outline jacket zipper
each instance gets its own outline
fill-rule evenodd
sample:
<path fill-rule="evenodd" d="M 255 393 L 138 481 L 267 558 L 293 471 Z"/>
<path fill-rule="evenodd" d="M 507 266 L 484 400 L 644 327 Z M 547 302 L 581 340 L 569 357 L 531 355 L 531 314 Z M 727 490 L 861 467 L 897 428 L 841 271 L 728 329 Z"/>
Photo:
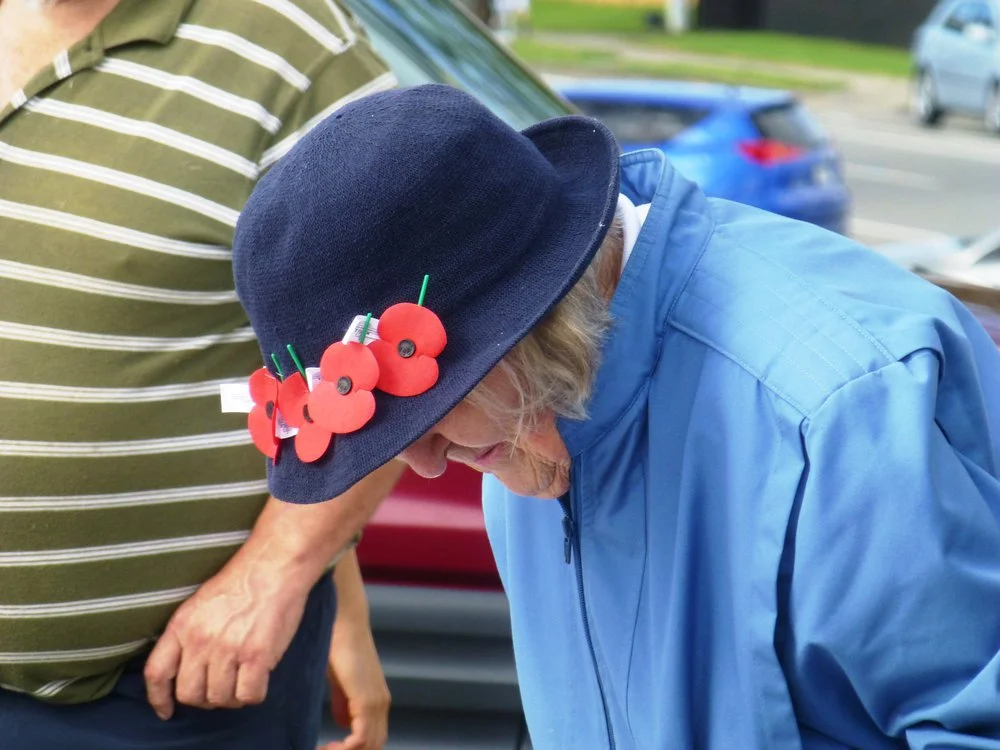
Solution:
<path fill-rule="evenodd" d="M 572 486 L 570 492 L 559 499 L 564 515 L 562 523 L 564 534 L 564 557 L 566 564 L 571 564 L 573 560 L 572 552 L 575 546 L 576 552 L 575 570 L 577 581 L 578 593 L 586 639 L 599 689 L 607 730 L 609 750 L 615 750 L 616 746 L 606 695 L 597 662 L 589 621 L 584 589 L 580 540 L 577 528 L 573 519 Z"/>

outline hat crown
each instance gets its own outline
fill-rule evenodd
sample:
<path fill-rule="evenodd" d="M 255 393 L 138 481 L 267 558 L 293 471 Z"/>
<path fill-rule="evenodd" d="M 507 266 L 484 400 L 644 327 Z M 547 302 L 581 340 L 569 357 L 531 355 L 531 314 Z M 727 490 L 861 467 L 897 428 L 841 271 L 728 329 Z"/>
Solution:
<path fill-rule="evenodd" d="M 347 106 L 318 125 L 261 180 L 240 216 L 233 245 L 237 290 L 255 328 L 265 357 L 293 344 L 306 366 L 317 364 L 326 346 L 340 339 L 356 314 L 379 313 L 396 302 L 416 301 L 424 274 L 432 277 L 427 303 L 445 322 L 469 300 L 526 260 L 534 238 L 556 208 L 559 177 L 531 140 L 511 128 L 468 94 L 447 86 L 430 85 L 372 95 Z"/>

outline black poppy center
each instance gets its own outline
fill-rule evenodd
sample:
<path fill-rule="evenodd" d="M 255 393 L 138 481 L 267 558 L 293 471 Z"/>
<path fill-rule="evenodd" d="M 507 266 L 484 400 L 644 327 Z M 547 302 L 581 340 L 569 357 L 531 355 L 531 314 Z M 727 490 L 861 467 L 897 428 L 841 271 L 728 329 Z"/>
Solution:
<path fill-rule="evenodd" d="M 308 403 L 303 406 L 302 412 L 304 420 L 308 423 L 312 423 L 315 421 L 311 418 L 308 407 Z"/>
<path fill-rule="evenodd" d="M 267 401 L 265 408 L 266 417 L 269 419 L 272 419 L 274 415 L 275 401 Z"/>
<path fill-rule="evenodd" d="M 400 356 L 407 359 L 411 357 L 415 354 L 416 348 L 414 342 L 408 339 L 400 341 L 397 348 Z"/>
<path fill-rule="evenodd" d="M 342 376 L 337 381 L 337 391 L 342 395 L 347 395 L 352 390 L 353 384 L 351 378 L 347 376 Z"/>

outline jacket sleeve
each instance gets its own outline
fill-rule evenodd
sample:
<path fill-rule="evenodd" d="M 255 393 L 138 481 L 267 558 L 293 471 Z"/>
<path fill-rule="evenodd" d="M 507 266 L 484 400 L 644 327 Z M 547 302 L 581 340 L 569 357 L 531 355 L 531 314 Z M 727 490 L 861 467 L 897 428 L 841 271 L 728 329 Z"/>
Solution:
<path fill-rule="evenodd" d="M 990 450 L 982 451 L 977 463 L 956 451 L 938 414 L 940 376 L 938 356 L 926 350 L 857 379 L 834 393 L 803 428 L 807 465 L 785 554 L 791 559 L 790 574 L 783 582 L 788 636 L 780 651 L 799 720 L 812 730 L 858 748 L 886 747 L 886 734 L 904 746 L 924 750 L 951 748 L 1000 749 L 1000 488 Z M 973 410 L 982 408 L 980 395 L 971 391 L 963 401 Z M 986 414 L 963 422 L 990 425 Z M 988 428 L 977 438 L 988 444 L 992 439 Z"/>

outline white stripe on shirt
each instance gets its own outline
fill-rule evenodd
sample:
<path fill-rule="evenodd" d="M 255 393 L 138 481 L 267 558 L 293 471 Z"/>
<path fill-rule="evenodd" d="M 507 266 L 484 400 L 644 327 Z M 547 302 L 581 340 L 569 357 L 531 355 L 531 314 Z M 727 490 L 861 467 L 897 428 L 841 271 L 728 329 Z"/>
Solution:
<path fill-rule="evenodd" d="M 234 378 L 227 378 L 200 382 L 140 388 L 95 388 L 6 381 L 0 381 L 0 398 L 49 401 L 65 403 L 90 403 L 101 404 L 142 403 L 171 401 L 212 396 L 218 398 L 221 385 L 236 382 Z"/>
<path fill-rule="evenodd" d="M 180 38 L 226 49 L 248 61 L 253 62 L 273 71 L 291 85 L 303 92 L 309 88 L 311 82 L 307 76 L 300 72 L 281 56 L 230 32 L 192 24 L 180 24 L 175 36 Z"/>
<path fill-rule="evenodd" d="M 57 76 L 61 81 L 71 76 L 73 72 L 69 59 L 68 52 L 64 50 L 57 55 L 52 63 Z"/>
<path fill-rule="evenodd" d="M 0 278 L 5 278 L 52 287 L 100 295 L 115 298 L 159 302 L 169 304 L 202 305 L 217 305 L 237 302 L 238 298 L 235 291 L 203 292 L 162 289 L 109 281 L 92 277 L 9 261 L 0 260 Z"/>
<path fill-rule="evenodd" d="M 277 12 L 293 23 L 323 46 L 332 52 L 338 54 L 346 50 L 349 46 L 346 42 L 333 34 L 299 7 L 288 0 L 256 0 L 254 1 Z"/>
<path fill-rule="evenodd" d="M 150 85 L 165 90 L 181 92 L 212 105 L 254 120 L 269 133 L 274 134 L 280 129 L 282 122 L 257 102 L 234 94 L 189 76 L 177 75 L 129 61 L 112 58 L 107 58 L 96 66 L 97 71 L 115 75 Z"/>
<path fill-rule="evenodd" d="M 252 481 L 213 485 L 192 486 L 167 489 L 122 493 L 79 495 L 37 496 L 0 496 L 0 512 L 63 511 L 95 510 L 213 500 L 257 496 L 268 492 L 267 480 Z"/>
<path fill-rule="evenodd" d="M 0 440 L 0 456 L 39 457 L 74 457 L 97 458 L 153 455 L 242 446 L 252 442 L 249 431 L 242 429 L 236 431 L 170 438 L 108 442 L 68 442 Z"/>
<path fill-rule="evenodd" d="M 187 599 L 197 590 L 198 585 L 173 589 L 149 592 L 139 594 L 96 599 L 27 605 L 0 605 L 0 619 L 33 619 L 66 616 L 74 616 L 124 611 L 177 603 Z M 0 663 L 3 663 L 3 654 L 0 654 Z"/>
<path fill-rule="evenodd" d="M 235 153 L 193 137 L 154 123 L 128 118 L 90 107 L 48 99 L 34 98 L 24 105 L 27 111 L 85 124 L 130 136 L 143 138 L 187 153 L 236 172 L 250 179 L 256 179 L 259 173 L 257 167 L 250 161 Z"/>
<path fill-rule="evenodd" d="M 251 533 L 247 530 L 150 540 L 140 542 L 61 549 L 4 552 L 0 552 L 0 568 L 31 567 L 95 562 L 221 548 L 242 545 Z"/>
<path fill-rule="evenodd" d="M 0 216 L 85 235 L 129 246 L 177 256 L 212 260 L 231 261 L 231 250 L 227 247 L 192 243 L 155 235 L 60 211 L 0 199 Z"/>
<path fill-rule="evenodd" d="M 17 664 L 30 664 L 64 662 L 90 661 L 123 656 L 137 652 L 148 644 L 151 640 L 146 638 L 117 645 L 85 649 L 49 651 L 19 652 L 0 652 L 0 664 L 6 665 Z"/>
<path fill-rule="evenodd" d="M 239 212 L 198 195 L 142 177 L 82 161 L 21 148 L 0 141 L 0 159 L 23 166 L 42 169 L 73 176 L 155 198 L 192 211 L 216 220 L 230 227 L 235 227 Z"/>
<path fill-rule="evenodd" d="M 0 321 L 0 339 L 85 349 L 97 349 L 107 351 L 161 352 L 203 350 L 222 344 L 234 344 L 254 341 L 254 331 L 248 327 L 225 333 L 185 338 L 171 338 L 120 336 L 68 330 Z"/>

